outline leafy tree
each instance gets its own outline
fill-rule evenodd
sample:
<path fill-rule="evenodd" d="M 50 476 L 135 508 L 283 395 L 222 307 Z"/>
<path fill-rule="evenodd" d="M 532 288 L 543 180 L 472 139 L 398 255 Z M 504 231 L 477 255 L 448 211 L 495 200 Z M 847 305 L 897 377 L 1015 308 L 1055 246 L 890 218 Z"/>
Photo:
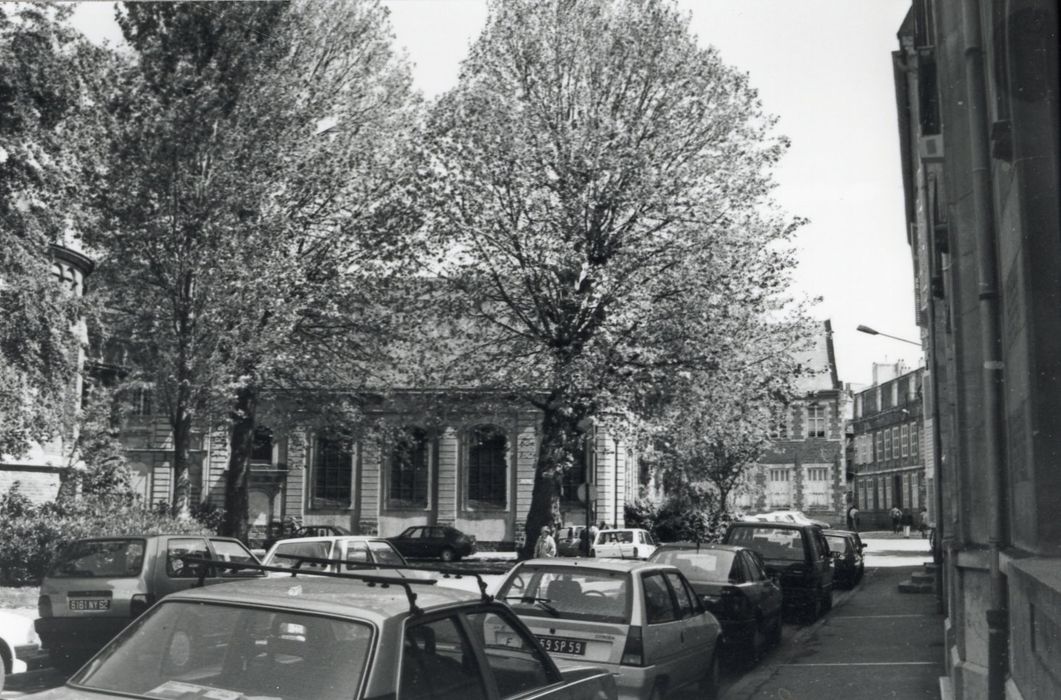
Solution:
<path fill-rule="evenodd" d="M 399 136 L 417 124 L 407 69 L 391 50 L 384 11 L 371 2 L 128 4 L 120 21 L 138 59 L 113 110 L 115 127 L 106 203 L 110 225 L 99 234 L 116 334 L 128 341 L 143 375 L 131 379 L 153 385 L 167 406 L 174 431 L 177 500 L 187 513 L 190 430 L 221 415 L 231 434 L 224 528 L 228 534 L 246 535 L 248 464 L 262 398 L 274 404 L 271 410 L 301 415 L 326 405 L 344 409 L 333 388 L 364 384 L 388 319 L 374 296 L 388 274 L 388 232 L 407 221 L 401 197 L 408 172 L 394 165 L 403 151 Z"/>
<path fill-rule="evenodd" d="M 771 168 L 785 150 L 746 75 L 726 66 L 713 48 L 701 48 L 672 1 L 493 1 L 486 27 L 465 61 L 458 86 L 438 100 L 430 117 L 423 194 L 427 220 L 423 235 L 425 269 L 444 280 L 452 296 L 446 308 L 460 351 L 448 357 L 446 382 L 508 391 L 542 411 L 537 466 L 526 532 L 535 533 L 558 517 L 558 481 L 576 458 L 586 424 L 630 415 L 668 395 L 682 373 L 703 375 L 719 386 L 786 351 L 802 310 L 786 310 L 786 290 L 793 259 L 786 242 L 799 222 L 784 218 L 770 202 Z M 533 536 L 522 553 L 533 551 Z"/>
<path fill-rule="evenodd" d="M 70 330 L 77 324 L 81 306 L 75 293 L 51 276 L 49 244 L 61 243 L 79 230 L 92 225 L 91 208 L 86 208 L 88 175 L 98 161 L 99 129 L 98 102 L 112 62 L 106 51 L 93 47 L 64 23 L 71 9 L 29 3 L 0 8 L 0 454 L 22 454 L 32 441 L 43 441 L 70 429 L 71 394 L 77 370 L 78 336 Z"/>

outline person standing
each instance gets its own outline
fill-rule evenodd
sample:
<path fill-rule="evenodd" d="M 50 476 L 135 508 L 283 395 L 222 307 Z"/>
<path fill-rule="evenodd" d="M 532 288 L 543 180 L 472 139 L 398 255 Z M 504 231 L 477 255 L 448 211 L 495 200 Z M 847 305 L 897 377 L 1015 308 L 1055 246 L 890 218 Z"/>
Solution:
<path fill-rule="evenodd" d="M 929 529 L 927 508 L 923 507 L 920 510 L 918 518 L 918 528 L 923 539 L 927 538 Z"/>
<path fill-rule="evenodd" d="M 893 506 L 889 512 L 892 523 L 892 530 L 894 534 L 898 534 L 900 531 L 900 522 L 902 513 L 897 506 Z"/>
<path fill-rule="evenodd" d="M 853 504 L 849 510 L 849 523 L 850 521 L 849 529 L 854 532 L 859 532 L 859 512 L 856 506 Z"/>
<path fill-rule="evenodd" d="M 538 540 L 535 547 L 535 558 L 552 558 L 556 556 L 557 551 L 555 541 L 550 527 L 547 525 L 542 527 Z"/>
<path fill-rule="evenodd" d="M 913 524 L 913 516 L 908 508 L 904 508 L 901 512 L 901 523 L 904 536 L 907 540 L 910 536 L 911 529 Z"/>

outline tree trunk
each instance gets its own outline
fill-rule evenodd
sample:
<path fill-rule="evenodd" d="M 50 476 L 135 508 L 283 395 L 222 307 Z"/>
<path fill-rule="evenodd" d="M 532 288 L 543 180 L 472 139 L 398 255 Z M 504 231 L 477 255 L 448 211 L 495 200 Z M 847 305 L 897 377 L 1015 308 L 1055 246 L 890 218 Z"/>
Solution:
<path fill-rule="evenodd" d="M 250 458 L 253 446 L 258 395 L 258 388 L 252 382 L 239 386 L 231 415 L 231 431 L 228 469 L 226 473 L 225 494 L 225 511 L 221 534 L 247 542 L 249 509 L 248 488 Z"/>
<path fill-rule="evenodd" d="M 559 498 L 560 494 L 560 480 L 565 463 L 569 462 L 571 455 L 566 445 L 570 443 L 569 436 L 575 427 L 574 423 L 565 419 L 555 405 L 551 403 L 543 410 L 543 419 L 531 502 L 526 523 L 526 538 L 523 548 L 519 553 L 519 559 L 532 558 L 542 527 L 547 525 L 556 529 L 560 524 Z"/>
<path fill-rule="evenodd" d="M 187 391 L 182 384 L 178 389 L 178 394 L 174 414 L 174 419 L 171 425 L 173 432 L 173 457 L 174 487 L 173 505 L 178 517 L 183 520 L 191 519 L 191 486 L 189 474 L 190 460 L 190 448 L 192 421 L 192 416 L 188 406 Z"/>

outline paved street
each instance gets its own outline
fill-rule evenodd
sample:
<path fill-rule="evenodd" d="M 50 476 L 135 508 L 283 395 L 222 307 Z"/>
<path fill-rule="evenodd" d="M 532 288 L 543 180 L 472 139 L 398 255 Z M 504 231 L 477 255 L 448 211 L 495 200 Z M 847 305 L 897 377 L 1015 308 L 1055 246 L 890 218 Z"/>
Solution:
<path fill-rule="evenodd" d="M 937 679 L 942 673 L 943 634 L 941 616 L 937 613 L 935 596 L 899 594 L 896 586 L 929 559 L 928 543 L 915 535 L 912 539 L 895 538 L 889 533 L 865 533 L 867 570 L 862 583 L 852 591 L 836 591 L 833 610 L 813 625 L 785 624 L 782 643 L 749 672 L 732 663 L 724 667 L 723 700 L 815 700 L 821 698 L 842 698 L 846 700 L 939 698 Z M 10 676 L 1 698 L 16 698 L 30 692 L 62 685 L 63 675 L 47 668 Z M 473 577 L 446 580 L 445 585 L 478 590 Z M 492 589 L 501 576 L 488 574 L 487 579 Z"/>

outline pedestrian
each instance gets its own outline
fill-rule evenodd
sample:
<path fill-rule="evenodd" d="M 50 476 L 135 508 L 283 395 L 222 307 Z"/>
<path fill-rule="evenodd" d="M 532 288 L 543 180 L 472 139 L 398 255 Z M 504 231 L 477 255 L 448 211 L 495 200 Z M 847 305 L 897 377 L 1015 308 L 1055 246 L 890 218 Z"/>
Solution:
<path fill-rule="evenodd" d="M 901 521 L 904 537 L 908 539 L 910 536 L 911 529 L 913 524 L 913 516 L 908 508 L 904 508 L 901 512 Z"/>
<path fill-rule="evenodd" d="M 855 509 L 855 505 L 852 503 L 847 510 L 846 515 L 846 524 L 848 530 L 854 530 L 854 525 L 852 513 Z"/>
<path fill-rule="evenodd" d="M 590 541 L 590 528 L 582 527 L 579 534 L 580 548 L 580 556 L 586 557 L 589 555 Z"/>
<path fill-rule="evenodd" d="M 900 531 L 900 524 L 902 513 L 897 506 L 893 506 L 889 512 L 892 524 L 892 532 L 897 535 Z"/>
<path fill-rule="evenodd" d="M 849 529 L 855 532 L 859 532 L 859 512 L 856 506 L 852 505 L 849 511 L 849 520 L 850 522 Z"/>
<path fill-rule="evenodd" d="M 547 525 L 542 527 L 538 540 L 535 547 L 535 558 L 552 558 L 556 556 L 557 550 L 555 541 L 550 527 Z"/>
<path fill-rule="evenodd" d="M 927 508 L 923 507 L 920 510 L 918 520 L 918 528 L 923 539 L 927 538 L 929 529 Z"/>

